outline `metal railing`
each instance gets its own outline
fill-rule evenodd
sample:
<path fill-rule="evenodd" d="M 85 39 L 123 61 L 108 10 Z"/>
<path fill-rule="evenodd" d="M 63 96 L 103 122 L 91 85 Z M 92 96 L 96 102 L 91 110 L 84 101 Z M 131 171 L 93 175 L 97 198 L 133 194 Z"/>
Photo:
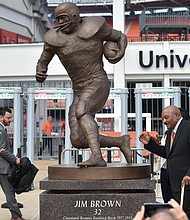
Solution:
<path fill-rule="evenodd" d="M 65 2 L 72 2 L 76 4 L 96 4 L 94 5 L 100 4 L 104 4 L 111 3 L 112 5 L 113 1 L 114 0 L 80 0 L 82 1 L 74 0 L 47 0 L 48 4 L 53 4 L 51 3 L 56 4 L 57 4 Z"/>
<path fill-rule="evenodd" d="M 170 8 L 168 8 L 164 10 L 161 8 L 153 7 L 155 8 L 145 8 L 142 13 L 139 17 L 140 25 L 140 31 L 142 31 L 146 26 L 150 25 L 155 26 L 159 25 L 168 26 L 166 25 L 173 26 L 189 26 L 190 19 L 190 15 L 189 10 L 179 11 L 175 12 L 175 10 Z"/>

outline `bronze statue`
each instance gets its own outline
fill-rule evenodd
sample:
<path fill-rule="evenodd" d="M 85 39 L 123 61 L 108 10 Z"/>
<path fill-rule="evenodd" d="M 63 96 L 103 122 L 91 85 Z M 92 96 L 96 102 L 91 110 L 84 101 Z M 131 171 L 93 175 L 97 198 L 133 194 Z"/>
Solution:
<path fill-rule="evenodd" d="M 111 41 L 118 45 L 114 49 L 116 53 L 115 57 L 107 58 L 110 63 L 114 64 L 121 60 L 125 53 L 125 49 L 127 45 L 127 40 L 125 35 L 119 31 L 112 29 L 107 23 L 103 17 L 92 17 L 80 18 L 79 9 L 74 3 L 68 2 L 59 4 L 55 9 L 54 14 L 59 23 L 54 29 L 50 30 L 45 34 L 44 41 L 44 48 L 36 68 L 36 80 L 40 83 L 44 82 L 47 77 L 47 73 L 48 65 L 55 54 L 56 54 L 67 71 L 70 78 L 72 79 L 74 98 L 69 110 L 69 124 L 71 132 L 70 136 L 72 145 L 78 149 L 90 148 L 92 153 L 90 158 L 86 161 L 76 164 L 79 166 L 86 166 L 103 167 L 107 165 L 102 156 L 100 148 L 103 147 L 111 147 L 118 146 L 124 155 L 128 163 L 132 163 L 132 155 L 129 143 L 130 139 L 129 135 L 125 135 L 118 137 L 112 137 L 100 135 L 98 129 L 97 123 L 94 119 L 96 113 L 102 109 L 109 95 L 110 85 L 105 71 L 103 68 L 103 63 L 102 59 L 103 55 L 103 48 L 104 42 Z"/>

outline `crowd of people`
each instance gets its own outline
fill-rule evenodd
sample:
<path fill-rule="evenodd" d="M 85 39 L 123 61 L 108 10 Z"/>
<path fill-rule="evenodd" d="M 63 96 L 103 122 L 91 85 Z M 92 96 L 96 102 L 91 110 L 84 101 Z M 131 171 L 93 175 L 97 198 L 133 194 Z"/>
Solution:
<path fill-rule="evenodd" d="M 190 121 L 186 119 L 184 115 L 181 110 L 175 106 L 169 106 L 163 109 L 162 114 L 163 121 L 167 128 L 167 135 L 165 143 L 165 147 L 161 145 L 150 136 L 148 132 L 144 132 L 139 136 L 139 140 L 144 144 L 146 149 L 162 157 L 167 158 L 168 185 L 170 192 L 170 200 L 166 202 L 168 202 L 173 208 L 161 212 L 161 210 L 149 219 L 161 219 L 187 220 L 190 215 L 190 189 L 189 191 L 190 183 L 190 176 L 189 172 L 190 168 L 189 154 L 190 148 L 190 136 L 189 132 L 190 128 Z M 12 111 L 8 108 L 0 108 L 0 169 L 0 183 L 7 200 L 7 203 L 12 216 L 11 220 L 24 220 L 16 199 L 14 189 L 10 183 L 7 178 L 9 168 L 11 164 L 20 165 L 20 158 L 16 157 L 11 153 L 10 148 L 10 144 L 8 135 L 5 127 L 10 125 L 12 118 Z M 144 217 L 144 206 L 142 206 L 141 211 L 137 212 L 137 213 L 133 220 L 139 220 L 148 219 Z M 185 189 L 183 205 L 181 208 L 179 205 L 181 197 L 181 188 L 184 185 Z M 171 145 L 171 134 L 173 130 L 175 134 L 175 137 Z M 182 117 L 182 113 L 184 117 Z"/>

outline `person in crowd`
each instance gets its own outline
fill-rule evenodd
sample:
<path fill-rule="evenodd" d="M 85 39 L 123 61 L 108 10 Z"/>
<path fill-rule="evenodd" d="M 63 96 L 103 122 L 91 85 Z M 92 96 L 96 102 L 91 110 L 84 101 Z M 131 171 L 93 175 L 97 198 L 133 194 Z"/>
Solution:
<path fill-rule="evenodd" d="M 172 208 L 168 209 L 161 209 L 159 210 L 154 214 L 150 217 L 145 218 L 144 216 L 145 214 L 145 208 L 146 207 L 142 206 L 140 211 L 138 211 L 133 219 L 134 220 L 167 220 L 188 220 L 188 218 L 186 214 L 181 208 L 179 204 L 173 199 L 172 198 L 169 202 L 168 200 L 168 204 L 172 206 Z"/>
<path fill-rule="evenodd" d="M 165 203 L 169 201 L 172 197 L 171 190 L 170 186 L 168 173 L 167 170 L 167 160 L 165 158 L 161 158 L 161 170 L 160 174 L 161 184 L 162 196 Z M 179 108 L 180 111 L 183 118 L 183 119 L 188 120 L 189 120 L 189 116 L 188 111 L 183 108 Z M 160 144 L 164 146 L 167 135 L 168 130 L 166 130 L 162 137 Z"/>
<path fill-rule="evenodd" d="M 10 151 L 10 141 L 8 135 L 6 131 L 6 126 L 9 126 L 11 122 L 12 118 L 12 113 L 11 109 L 7 108 L 0 108 L 0 184 L 5 195 L 9 210 L 11 214 L 11 220 L 24 220 L 24 218 L 22 218 L 22 214 L 18 206 L 17 200 L 16 200 L 13 186 L 10 184 L 7 178 L 11 163 L 13 165 L 19 165 L 20 163 L 20 159 L 13 155 Z"/>
<path fill-rule="evenodd" d="M 53 156 L 52 147 L 52 139 L 51 135 L 53 127 L 53 118 L 52 116 L 48 116 L 47 120 L 45 122 L 42 126 L 42 138 L 43 140 L 42 147 L 40 147 L 40 151 L 38 155 L 39 156 L 41 156 L 46 146 L 48 146 L 48 148 L 50 151 L 50 156 Z"/>
<path fill-rule="evenodd" d="M 160 145 L 153 140 L 148 132 L 144 132 L 139 135 L 139 140 L 144 144 L 144 148 L 162 157 L 167 159 L 167 165 L 168 177 L 171 190 L 172 196 L 178 203 L 180 203 L 181 193 L 181 187 L 184 186 L 185 188 L 183 208 L 189 218 L 190 216 L 190 162 L 189 158 L 190 152 L 190 121 L 183 119 L 180 111 L 178 107 L 174 106 L 169 106 L 164 108 L 162 112 L 162 116 L 163 122 L 166 126 L 168 130 L 166 139 L 165 146 Z"/>
<path fill-rule="evenodd" d="M 37 82 L 42 83 L 46 80 L 48 65 L 54 56 L 57 55 L 72 81 L 74 98 L 69 110 L 69 123 L 71 134 L 70 136 L 72 145 L 76 148 L 81 149 L 90 148 L 91 152 L 91 157 L 86 161 L 78 163 L 78 166 L 84 166 L 103 167 L 107 165 L 101 154 L 101 147 L 111 147 L 118 146 L 124 155 L 128 163 L 132 163 L 132 153 L 130 149 L 130 139 L 129 135 L 124 135 L 120 137 L 112 137 L 100 135 L 98 131 L 98 127 L 96 121 L 94 120 L 95 114 L 102 109 L 109 95 L 110 85 L 107 75 L 103 67 L 103 53 L 104 43 L 109 41 L 114 42 L 114 46 L 107 50 L 112 53 L 113 57 L 109 57 L 107 58 L 110 63 L 114 64 L 118 62 L 123 58 L 127 44 L 127 40 L 126 35 L 116 30 L 111 28 L 103 17 L 91 17 L 81 18 L 78 7 L 74 3 L 66 2 L 58 5 L 55 9 L 54 14 L 59 24 L 59 25 L 46 33 L 44 38 L 45 42 L 43 51 L 36 67 L 36 78 Z"/>

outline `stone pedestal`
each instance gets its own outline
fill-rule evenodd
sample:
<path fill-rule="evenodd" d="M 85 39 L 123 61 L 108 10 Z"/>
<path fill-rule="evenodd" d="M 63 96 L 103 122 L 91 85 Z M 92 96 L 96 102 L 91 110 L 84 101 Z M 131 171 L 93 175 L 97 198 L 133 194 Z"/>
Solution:
<path fill-rule="evenodd" d="M 40 194 L 40 220 L 54 219 L 57 220 L 121 220 L 132 219 L 136 213 L 141 207 L 144 202 L 155 202 L 156 198 L 154 189 L 155 187 L 155 182 L 150 179 L 150 165 L 130 165 L 132 169 L 129 169 L 129 165 L 122 165 L 118 166 L 118 173 L 115 169 L 115 165 L 111 165 L 107 168 L 87 168 L 67 167 L 70 171 L 72 173 L 64 172 L 61 171 L 67 168 L 59 164 L 58 167 L 54 166 L 48 168 L 49 176 L 41 181 L 40 182 L 40 189 L 45 190 L 44 192 Z M 90 174 L 90 179 L 84 178 L 88 169 L 91 169 L 91 172 L 99 173 L 104 172 L 105 176 L 99 176 L 99 178 L 95 175 L 97 179 L 93 178 L 93 173 Z M 106 174 L 109 172 L 113 173 L 107 175 L 112 177 L 105 179 Z M 140 178 L 133 172 L 139 173 Z M 123 175 L 119 176 L 120 171 Z M 138 172 L 138 166 L 141 172 Z M 124 174 L 125 178 L 121 178 Z M 124 170 L 129 173 L 124 173 Z M 144 168 L 144 174 L 142 173 Z"/>

